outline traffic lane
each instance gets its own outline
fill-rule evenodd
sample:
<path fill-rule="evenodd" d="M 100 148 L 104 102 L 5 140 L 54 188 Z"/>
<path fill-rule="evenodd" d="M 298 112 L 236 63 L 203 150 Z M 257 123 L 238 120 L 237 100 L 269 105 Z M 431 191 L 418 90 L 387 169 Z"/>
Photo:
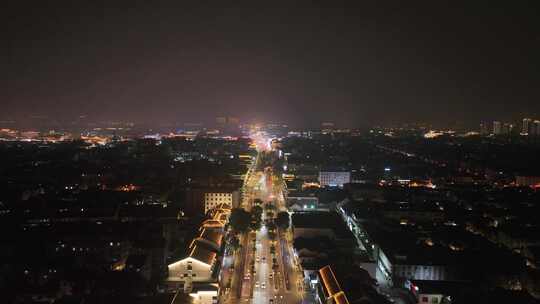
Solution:
<path fill-rule="evenodd" d="M 266 297 L 260 297 L 258 302 L 269 303 L 272 298 L 274 303 L 296 303 L 293 301 L 289 301 L 287 297 L 284 296 L 283 291 L 282 284 L 276 284 L 278 276 L 273 272 L 272 267 L 272 256 L 270 252 L 270 248 L 271 242 L 267 236 L 267 230 L 263 229 L 261 235 L 261 245 L 262 243 L 260 261 L 261 269 L 266 269 L 265 273 L 262 273 L 260 279 L 266 283 L 265 293 Z M 270 279 L 270 274 L 272 274 L 272 279 Z"/>
<path fill-rule="evenodd" d="M 267 279 L 268 271 L 267 264 L 263 262 L 263 256 L 264 258 L 266 253 L 265 238 L 265 230 L 263 227 L 257 234 L 257 241 L 256 246 L 257 250 L 256 255 L 257 275 L 256 273 L 257 280 L 255 284 L 254 300 L 253 303 L 268 303 L 268 299 L 269 301 L 267 290 L 269 290 Z"/>
<path fill-rule="evenodd" d="M 287 300 L 287 303 L 301 303 L 303 296 L 303 290 L 301 287 L 302 281 L 300 278 L 304 276 L 299 275 L 292 260 L 290 260 L 291 254 L 286 252 L 290 251 L 289 245 L 284 250 L 286 254 L 285 259 L 289 261 L 288 263 L 284 263 L 284 268 L 286 271 L 290 289 L 284 289 L 284 294 Z"/>
<path fill-rule="evenodd" d="M 230 294 L 233 287 L 233 283 L 235 275 L 234 270 L 236 266 L 236 256 L 234 253 L 227 256 L 224 256 L 222 266 L 220 273 L 220 286 L 226 287 L 222 289 L 226 297 L 230 297 Z"/>
<path fill-rule="evenodd" d="M 237 279 L 239 283 L 237 292 L 238 298 L 243 297 L 249 296 L 249 280 L 246 280 L 245 274 L 249 272 L 249 235 L 244 237 L 244 241 L 241 249 L 242 251 L 241 264 L 236 273 L 237 275 Z"/>

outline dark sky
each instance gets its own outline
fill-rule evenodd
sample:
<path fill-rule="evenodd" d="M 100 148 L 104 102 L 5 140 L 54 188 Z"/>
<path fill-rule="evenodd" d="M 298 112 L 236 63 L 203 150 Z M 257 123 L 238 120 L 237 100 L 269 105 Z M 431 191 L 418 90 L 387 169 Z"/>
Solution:
<path fill-rule="evenodd" d="M 69 118 L 84 114 L 97 119 L 117 119 L 137 121 L 193 121 L 223 115 L 233 115 L 245 119 L 277 120 L 300 124 L 331 120 L 347 125 L 417 121 L 449 123 L 460 121 L 476 125 L 479 120 L 518 119 L 524 116 L 540 117 L 540 13 L 534 1 L 505 1 L 502 7 L 492 1 L 466 1 L 461 5 L 454 1 L 401 1 L 399 5 L 381 1 L 355 1 L 353 6 L 327 6 L 338 1 L 313 1 L 310 5 L 289 4 L 261 7 L 258 1 L 179 1 L 161 2 L 153 1 L 109 2 L 105 7 L 94 1 L 17 1 L 16 7 L 0 7 L 2 31 L 0 94 L 1 105 L 0 118 L 21 118 L 29 114 L 47 115 L 58 118 Z"/>

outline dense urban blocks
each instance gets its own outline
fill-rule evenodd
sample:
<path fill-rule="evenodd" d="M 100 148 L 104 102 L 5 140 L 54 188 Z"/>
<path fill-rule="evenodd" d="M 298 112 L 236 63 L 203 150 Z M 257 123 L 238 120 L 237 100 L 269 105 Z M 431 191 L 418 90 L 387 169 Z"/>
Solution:
<path fill-rule="evenodd" d="M 456 136 L 449 133 L 435 136 L 420 129 L 378 130 L 356 133 L 326 127 L 325 132 L 282 133 L 273 145 L 277 150 L 269 151 L 263 139 L 259 148 L 250 145 L 250 140 L 199 136 L 189 139 L 172 137 L 114 140 L 101 145 L 83 141 L 39 142 L 12 140 L 0 142 L 0 171 L 4 180 L 0 208 L 4 259 L 11 261 L 0 272 L 8 299 L 27 298 L 40 289 L 41 296 L 58 301 L 69 298 L 90 299 L 83 290 L 96 294 L 119 294 L 150 299 L 161 295 L 178 293 L 177 300 L 190 293 L 192 303 L 235 302 L 253 298 L 254 302 L 296 303 L 302 297 L 312 302 L 368 300 L 372 302 L 465 303 L 471 299 L 496 297 L 510 302 L 533 303 L 538 295 L 538 232 L 537 219 L 540 197 L 537 182 L 540 170 L 534 160 L 539 151 L 538 144 L 524 137 L 510 139 L 491 136 Z M 260 130 L 257 136 L 278 137 Z M 521 152 L 519 160 L 513 156 L 517 148 Z"/>

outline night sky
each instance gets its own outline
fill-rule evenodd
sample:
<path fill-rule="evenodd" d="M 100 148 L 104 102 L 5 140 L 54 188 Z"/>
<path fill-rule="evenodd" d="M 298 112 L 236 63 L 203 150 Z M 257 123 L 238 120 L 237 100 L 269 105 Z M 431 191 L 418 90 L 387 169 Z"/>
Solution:
<path fill-rule="evenodd" d="M 335 1 L 313 1 L 320 4 L 278 6 L 262 7 L 255 1 L 246 2 L 250 7 L 237 1 L 173 1 L 158 5 L 156 1 L 135 1 L 115 6 L 100 6 L 93 1 L 13 1 L 17 6 L 0 7 L 2 32 L 0 95 L 1 105 L 0 118 L 21 119 L 31 114 L 66 119 L 83 115 L 98 119 L 112 119 L 145 122 L 209 120 L 216 116 L 230 115 L 242 118 L 282 121 L 297 125 L 332 120 L 344 125 L 421 121 L 440 123 L 464 122 L 476 126 L 480 120 L 540 118 L 540 13 L 534 1 L 505 1 L 505 7 L 491 1 L 468 1 L 461 5 L 454 1 L 404 1 L 400 4 L 381 4 L 377 1 L 355 1 L 354 6 L 324 6 Z"/>

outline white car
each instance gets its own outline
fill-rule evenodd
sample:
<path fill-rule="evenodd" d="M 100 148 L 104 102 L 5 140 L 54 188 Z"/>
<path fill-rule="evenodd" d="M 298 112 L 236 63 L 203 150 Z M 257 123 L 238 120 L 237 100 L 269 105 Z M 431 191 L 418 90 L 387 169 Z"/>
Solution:
<path fill-rule="evenodd" d="M 255 284 L 255 288 L 259 288 L 259 283 L 258 280 Z"/>
<path fill-rule="evenodd" d="M 266 288 L 266 285 L 264 281 L 261 285 L 261 288 L 264 289 Z"/>

